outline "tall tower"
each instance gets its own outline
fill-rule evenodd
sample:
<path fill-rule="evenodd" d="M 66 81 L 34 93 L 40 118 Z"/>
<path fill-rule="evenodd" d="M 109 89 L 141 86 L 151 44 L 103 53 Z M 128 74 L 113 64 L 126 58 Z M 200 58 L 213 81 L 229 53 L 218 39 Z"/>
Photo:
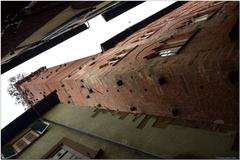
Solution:
<path fill-rule="evenodd" d="M 42 68 L 34 72 L 29 76 L 16 84 L 29 104 L 34 105 L 51 92 L 56 90 L 61 103 L 72 104 L 83 106 L 94 107 L 124 112 L 141 113 L 152 115 L 213 123 L 220 123 L 228 126 L 232 126 L 238 124 L 238 62 L 239 58 L 238 21 L 238 2 L 189 2 L 142 28 L 118 43 L 114 47 L 95 55 L 50 68 Z"/>

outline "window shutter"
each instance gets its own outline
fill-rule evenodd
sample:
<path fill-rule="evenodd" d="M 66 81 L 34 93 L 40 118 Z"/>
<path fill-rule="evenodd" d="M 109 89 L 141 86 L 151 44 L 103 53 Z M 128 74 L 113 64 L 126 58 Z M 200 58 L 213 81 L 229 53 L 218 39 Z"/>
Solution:
<path fill-rule="evenodd" d="M 19 153 L 20 152 L 28 146 L 28 143 L 22 138 L 20 139 L 16 142 L 13 144 L 13 148 Z"/>
<path fill-rule="evenodd" d="M 33 142 L 35 140 L 39 137 L 39 134 L 32 130 L 31 130 L 28 132 L 20 139 L 13 144 L 13 148 L 19 153 L 20 152 Z"/>
<path fill-rule="evenodd" d="M 31 143 L 39 137 L 39 134 L 35 132 L 32 130 L 26 134 L 23 138 L 27 141 Z"/>

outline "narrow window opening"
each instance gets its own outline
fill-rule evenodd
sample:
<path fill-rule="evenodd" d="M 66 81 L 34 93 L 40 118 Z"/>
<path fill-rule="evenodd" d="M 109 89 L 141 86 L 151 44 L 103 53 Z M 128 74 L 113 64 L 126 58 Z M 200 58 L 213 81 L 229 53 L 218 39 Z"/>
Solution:
<path fill-rule="evenodd" d="M 114 55 L 116 56 L 110 59 L 108 59 L 108 64 L 112 65 L 113 67 L 115 65 L 125 57 L 126 57 L 129 52 L 125 50 L 123 50 L 119 52 Z"/>
<path fill-rule="evenodd" d="M 209 16 L 209 14 L 206 14 L 195 18 L 194 21 L 194 23 L 197 23 L 208 20 Z"/>
<path fill-rule="evenodd" d="M 152 37 L 150 36 L 154 34 L 154 31 L 149 31 L 151 32 L 145 32 L 139 39 L 139 41 L 147 39 L 150 37 Z"/>
<path fill-rule="evenodd" d="M 114 65 L 118 63 L 126 54 L 125 52 L 125 54 L 121 54 L 114 57 L 108 60 L 108 62 L 110 65 Z"/>
<path fill-rule="evenodd" d="M 146 32 L 136 40 L 132 41 L 131 43 L 139 42 L 140 41 L 145 40 L 152 36 L 155 32 L 156 31 L 148 31 L 150 32 Z"/>
<path fill-rule="evenodd" d="M 159 51 L 158 54 L 159 55 L 163 57 L 168 56 L 176 55 L 176 54 L 181 47 L 175 47 L 177 48 L 173 48 L 162 50 Z"/>

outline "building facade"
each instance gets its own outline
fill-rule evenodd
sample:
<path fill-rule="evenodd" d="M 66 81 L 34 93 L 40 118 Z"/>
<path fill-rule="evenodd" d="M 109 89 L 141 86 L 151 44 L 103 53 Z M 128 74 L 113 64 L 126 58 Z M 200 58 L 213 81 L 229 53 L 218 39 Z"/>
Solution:
<path fill-rule="evenodd" d="M 120 112 L 127 112 L 175 118 L 194 121 L 220 124 L 229 127 L 237 126 L 239 117 L 238 75 L 239 45 L 238 34 L 239 2 L 212 2 L 188 2 L 171 12 L 161 17 L 130 35 L 123 40 L 118 42 L 114 47 L 95 55 L 63 64 L 50 68 L 42 67 L 15 85 L 22 93 L 28 103 L 33 106 L 54 90 L 56 90 L 61 103 L 92 107 Z"/>

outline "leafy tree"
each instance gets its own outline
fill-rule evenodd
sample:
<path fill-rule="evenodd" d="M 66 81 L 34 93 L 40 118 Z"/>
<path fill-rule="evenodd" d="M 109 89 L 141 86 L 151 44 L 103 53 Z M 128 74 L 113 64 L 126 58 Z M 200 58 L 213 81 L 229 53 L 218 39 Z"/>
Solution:
<path fill-rule="evenodd" d="M 17 89 L 15 86 L 16 82 L 17 82 L 22 79 L 26 77 L 28 75 L 25 73 L 21 74 L 17 74 L 17 75 L 10 78 L 9 81 L 9 85 L 7 90 L 9 94 L 9 95 L 15 99 L 15 104 L 20 105 L 22 105 L 23 106 L 25 110 L 29 107 L 28 104 L 27 104 L 22 96 L 22 95 Z"/>

